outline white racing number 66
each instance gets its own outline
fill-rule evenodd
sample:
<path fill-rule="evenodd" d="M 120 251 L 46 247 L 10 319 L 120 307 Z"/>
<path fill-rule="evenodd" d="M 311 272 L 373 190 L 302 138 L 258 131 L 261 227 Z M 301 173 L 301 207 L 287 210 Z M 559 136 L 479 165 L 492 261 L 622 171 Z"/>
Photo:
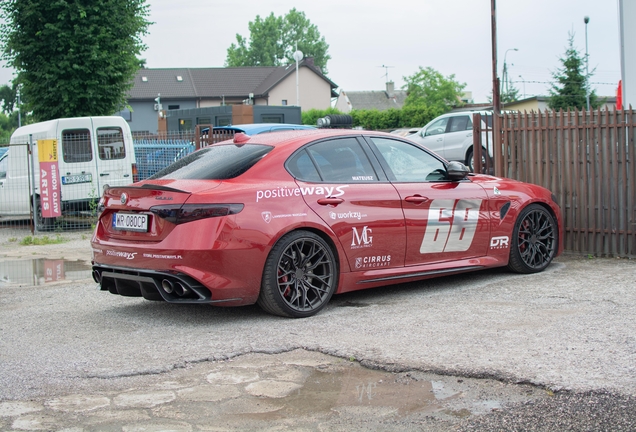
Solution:
<path fill-rule="evenodd" d="M 432 201 L 429 209 L 427 226 L 420 249 L 420 254 L 465 251 L 469 249 L 472 243 L 477 227 L 482 200 L 459 200 L 439 199 Z"/>

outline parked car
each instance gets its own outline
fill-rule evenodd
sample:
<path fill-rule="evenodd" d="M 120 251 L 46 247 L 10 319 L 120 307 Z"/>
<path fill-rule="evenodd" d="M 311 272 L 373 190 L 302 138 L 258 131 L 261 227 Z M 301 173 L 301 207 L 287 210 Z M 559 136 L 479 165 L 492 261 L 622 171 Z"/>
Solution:
<path fill-rule="evenodd" d="M 315 127 L 307 125 L 280 123 L 255 123 L 251 124 L 242 124 L 213 127 L 212 134 L 208 128 L 201 129 L 199 140 L 196 147 L 198 149 L 205 146 L 227 140 L 233 138 L 236 133 L 243 133 L 251 136 L 266 133 L 278 131 L 316 129 Z"/>
<path fill-rule="evenodd" d="M 279 132 L 249 136 L 238 133 L 233 140 L 211 145 L 189 155 L 146 180 L 132 185 L 108 188 L 101 199 L 99 219 L 92 238 L 93 276 L 102 289 L 124 296 L 136 296 L 175 303 L 199 303 L 230 306 L 258 303 L 266 312 L 286 317 L 309 317 L 323 309 L 333 294 L 495 267 L 506 267 L 521 274 L 543 271 L 562 250 L 562 217 L 554 195 L 540 186 L 479 174 L 470 174 L 464 163 L 446 160 L 410 140 L 382 132 L 334 129 Z"/>
<path fill-rule="evenodd" d="M 482 130 L 490 129 L 488 132 L 482 132 L 482 166 L 490 163 L 493 154 L 492 149 L 493 136 L 492 131 L 492 111 L 468 111 L 464 112 L 452 112 L 438 116 L 414 134 L 408 135 L 408 138 L 432 150 L 448 160 L 453 160 L 465 163 L 474 172 L 473 153 L 473 114 L 478 113 L 482 114 Z"/>
<path fill-rule="evenodd" d="M 136 172 L 136 162 L 131 133 L 127 122 L 120 116 L 105 116 L 56 119 L 22 126 L 13 132 L 7 152 L 0 160 L 0 220 L 16 220 L 28 218 L 34 209 L 38 229 L 49 230 L 54 228 L 56 218 L 62 216 L 74 216 L 92 213 L 91 207 L 100 195 L 105 185 L 119 186 L 133 183 Z M 31 139 L 34 143 L 32 156 L 28 151 Z M 40 167 L 31 172 L 31 156 L 35 167 Z M 44 145 L 42 153 L 37 149 Z M 32 176 L 36 182 L 32 186 Z"/>

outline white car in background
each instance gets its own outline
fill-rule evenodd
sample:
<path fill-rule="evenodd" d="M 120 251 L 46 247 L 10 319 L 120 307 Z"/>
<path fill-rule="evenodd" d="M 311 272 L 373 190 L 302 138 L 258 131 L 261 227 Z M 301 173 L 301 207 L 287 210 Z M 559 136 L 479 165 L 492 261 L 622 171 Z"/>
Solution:
<path fill-rule="evenodd" d="M 479 112 L 482 116 L 482 166 L 492 161 L 492 111 L 466 111 L 464 112 L 453 112 L 441 115 L 434 119 L 414 134 L 406 136 L 407 138 L 418 143 L 442 156 L 449 161 L 459 161 L 466 164 L 470 170 L 474 172 L 473 153 L 473 115 Z"/>

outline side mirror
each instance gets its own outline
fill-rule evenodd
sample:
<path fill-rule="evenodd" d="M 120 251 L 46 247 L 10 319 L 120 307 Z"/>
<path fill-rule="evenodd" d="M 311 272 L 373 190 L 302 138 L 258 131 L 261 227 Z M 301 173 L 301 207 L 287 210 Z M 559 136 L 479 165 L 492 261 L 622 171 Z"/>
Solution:
<path fill-rule="evenodd" d="M 469 172 L 468 167 L 462 163 L 457 161 L 451 161 L 447 166 L 446 170 L 448 179 L 455 181 L 461 180 L 466 178 Z"/>

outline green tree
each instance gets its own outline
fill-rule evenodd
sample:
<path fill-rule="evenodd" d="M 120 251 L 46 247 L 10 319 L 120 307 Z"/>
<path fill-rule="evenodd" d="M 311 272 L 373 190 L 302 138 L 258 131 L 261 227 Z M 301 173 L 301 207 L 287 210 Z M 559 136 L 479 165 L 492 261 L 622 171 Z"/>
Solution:
<path fill-rule="evenodd" d="M 549 107 L 555 110 L 573 108 L 586 110 L 586 78 L 589 79 L 594 71 L 592 71 L 588 77 L 583 71 L 584 61 L 580 54 L 574 47 L 574 33 L 569 33 L 569 44 L 565 53 L 565 57 L 561 58 L 562 67 L 552 74 L 555 81 L 549 91 L 551 97 L 548 103 Z M 597 108 L 600 104 L 596 95 L 595 91 L 591 91 L 589 96 L 591 108 Z"/>
<path fill-rule="evenodd" d="M 519 90 L 513 85 L 509 84 L 507 89 L 501 93 L 500 98 L 500 102 L 503 104 L 511 103 L 516 101 L 519 100 Z"/>
<path fill-rule="evenodd" d="M 410 106 L 425 106 L 436 109 L 442 112 L 450 111 L 453 107 L 462 105 L 461 98 L 463 90 L 467 84 L 455 81 L 454 73 L 445 78 L 441 73 L 430 67 L 424 68 L 420 67 L 418 72 L 410 76 L 404 78 L 406 83 L 403 87 L 407 92 L 407 97 L 405 101 L 405 107 Z"/>
<path fill-rule="evenodd" d="M 21 85 L 21 93 L 26 112 L 30 110 L 37 121 L 63 117 L 94 115 L 109 115 L 125 106 L 127 93 L 132 86 L 132 78 L 143 63 L 137 56 L 146 48 L 141 39 L 150 24 L 146 18 L 149 13 L 145 0 L 4 0 L 0 5 L 0 11 L 6 21 L 0 25 L 0 42 L 3 59 L 18 72 L 14 83 Z"/>
<path fill-rule="evenodd" d="M 277 17 L 272 13 L 263 20 L 258 14 L 255 20 L 248 25 L 250 33 L 249 39 L 236 33 L 236 43 L 232 43 L 227 50 L 226 67 L 259 66 L 279 66 L 294 63 L 293 54 L 298 48 L 307 57 L 313 57 L 315 65 L 325 74 L 327 73 L 327 62 L 331 58 L 327 53 L 329 46 L 321 35 L 316 26 L 307 19 L 304 12 L 300 12 L 293 8 L 283 17 Z"/>

